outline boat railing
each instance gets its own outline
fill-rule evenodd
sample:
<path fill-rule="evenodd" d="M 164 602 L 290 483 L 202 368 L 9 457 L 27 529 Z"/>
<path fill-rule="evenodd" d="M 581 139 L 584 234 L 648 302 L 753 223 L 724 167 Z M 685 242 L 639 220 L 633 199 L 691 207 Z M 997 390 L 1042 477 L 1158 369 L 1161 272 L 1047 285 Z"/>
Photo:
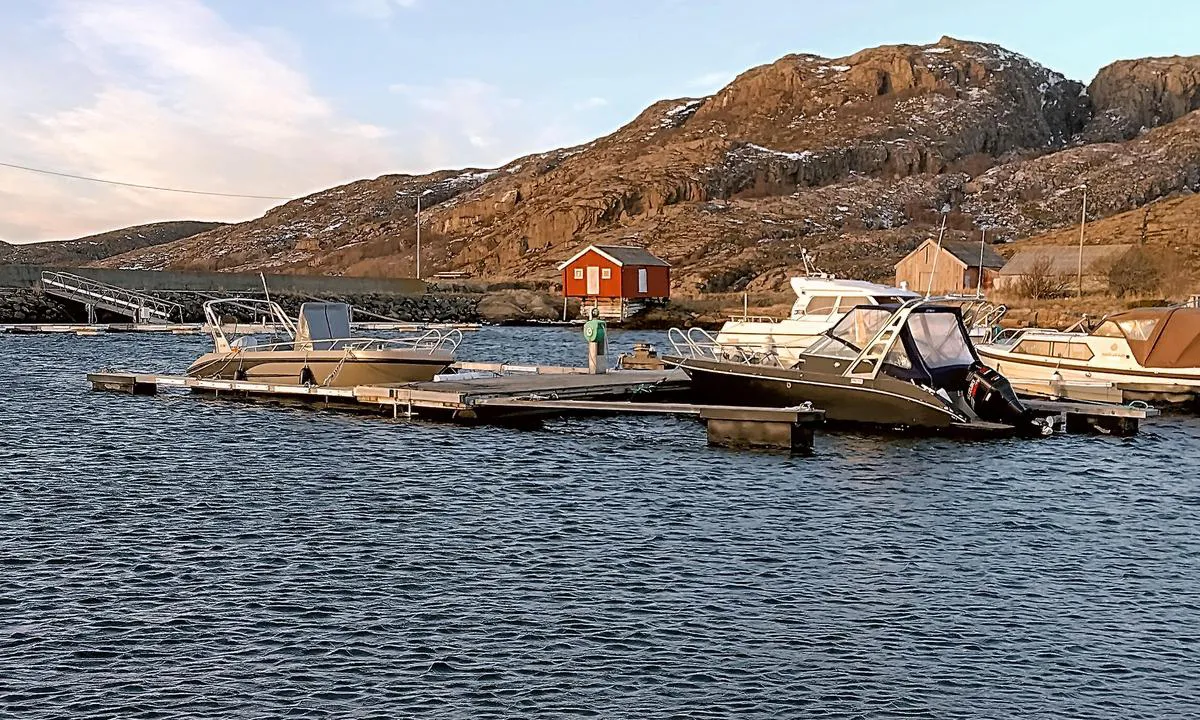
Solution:
<path fill-rule="evenodd" d="M 298 343 L 294 340 L 259 344 L 244 344 L 232 343 L 231 350 L 240 351 L 260 351 L 293 350 L 297 344 L 308 345 L 335 351 L 379 351 L 393 349 L 404 349 L 427 352 L 432 355 L 440 351 L 454 353 L 463 339 L 461 331 L 455 328 L 445 331 L 430 329 L 420 336 L 396 338 L 371 338 L 357 337 L 308 340 Z"/>
<path fill-rule="evenodd" d="M 757 365 L 783 366 L 775 352 L 765 352 L 758 348 L 752 348 L 730 343 L 721 343 L 712 334 L 701 328 L 695 327 L 687 329 L 673 328 L 668 329 L 668 339 L 679 356 L 694 359 Z"/>
<path fill-rule="evenodd" d="M 761 323 L 769 323 L 776 324 L 780 322 L 779 318 L 768 316 L 731 315 L 730 314 L 729 319 L 732 322 Z"/>

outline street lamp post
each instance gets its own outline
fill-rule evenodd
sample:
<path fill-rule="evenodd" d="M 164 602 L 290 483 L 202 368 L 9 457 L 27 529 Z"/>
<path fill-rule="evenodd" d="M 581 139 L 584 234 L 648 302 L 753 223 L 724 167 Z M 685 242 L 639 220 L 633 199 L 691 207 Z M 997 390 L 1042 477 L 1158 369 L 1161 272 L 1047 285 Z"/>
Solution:
<path fill-rule="evenodd" d="M 1077 280 L 1077 297 L 1082 298 L 1082 280 L 1083 258 L 1083 251 L 1087 206 L 1087 184 L 1082 185 L 1083 192 L 1078 257 Z"/>

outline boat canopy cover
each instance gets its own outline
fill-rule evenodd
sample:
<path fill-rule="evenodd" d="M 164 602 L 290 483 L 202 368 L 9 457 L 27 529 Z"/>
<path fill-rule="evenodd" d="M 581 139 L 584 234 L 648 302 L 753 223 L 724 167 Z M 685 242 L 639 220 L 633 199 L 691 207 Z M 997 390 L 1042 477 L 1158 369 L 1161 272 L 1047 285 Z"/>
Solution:
<path fill-rule="evenodd" d="M 937 386 L 953 384 L 964 371 L 978 361 L 963 324 L 959 309 L 951 306 L 926 306 L 915 309 L 908 317 L 902 331 L 883 361 L 890 374 L 901 379 L 913 379 L 930 382 Z M 805 354 L 852 358 L 858 355 L 890 320 L 899 308 L 895 306 L 857 306 L 825 334 L 829 337 L 817 341 L 806 350 Z"/>
<path fill-rule="evenodd" d="M 293 347 L 298 350 L 328 350 L 339 349 L 336 341 L 351 338 L 351 326 L 350 305 L 343 303 L 308 302 L 301 305 Z"/>
<path fill-rule="evenodd" d="M 949 367 L 969 366 L 976 361 L 976 357 L 964 331 L 960 315 L 956 309 L 950 312 L 943 311 L 939 312 L 920 311 L 912 313 L 907 322 L 907 329 L 918 353 L 929 368 L 934 370 Z"/>
<path fill-rule="evenodd" d="M 1200 367 L 1200 308 L 1180 307 L 1176 308 L 1145 308 L 1126 311 L 1109 316 L 1095 334 L 1102 335 L 1112 335 L 1114 325 L 1126 339 L 1139 364 L 1148 368 L 1185 368 Z"/>

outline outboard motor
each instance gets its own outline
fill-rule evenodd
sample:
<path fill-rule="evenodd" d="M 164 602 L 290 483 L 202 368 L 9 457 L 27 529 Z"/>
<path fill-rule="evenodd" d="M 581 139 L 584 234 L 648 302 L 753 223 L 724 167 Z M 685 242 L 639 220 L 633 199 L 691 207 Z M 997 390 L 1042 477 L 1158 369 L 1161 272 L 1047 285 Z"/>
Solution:
<path fill-rule="evenodd" d="M 974 364 L 967 376 L 966 399 L 975 413 L 981 420 L 1007 424 L 1023 429 L 1032 430 L 1035 426 L 1044 434 L 1043 424 L 1039 422 L 1037 416 L 1020 401 L 1008 380 L 996 370 L 979 364 Z"/>

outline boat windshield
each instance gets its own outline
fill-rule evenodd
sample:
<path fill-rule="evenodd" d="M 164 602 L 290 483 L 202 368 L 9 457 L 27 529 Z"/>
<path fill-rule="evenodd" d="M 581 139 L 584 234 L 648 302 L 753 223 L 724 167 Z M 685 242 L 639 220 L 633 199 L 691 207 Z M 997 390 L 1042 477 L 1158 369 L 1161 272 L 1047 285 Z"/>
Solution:
<path fill-rule="evenodd" d="M 806 352 L 812 354 L 836 357 L 852 358 L 857 356 L 872 338 L 883 328 L 894 312 L 894 308 L 886 308 L 875 306 L 858 306 L 849 312 L 832 328 L 822 337 L 815 341 Z"/>

